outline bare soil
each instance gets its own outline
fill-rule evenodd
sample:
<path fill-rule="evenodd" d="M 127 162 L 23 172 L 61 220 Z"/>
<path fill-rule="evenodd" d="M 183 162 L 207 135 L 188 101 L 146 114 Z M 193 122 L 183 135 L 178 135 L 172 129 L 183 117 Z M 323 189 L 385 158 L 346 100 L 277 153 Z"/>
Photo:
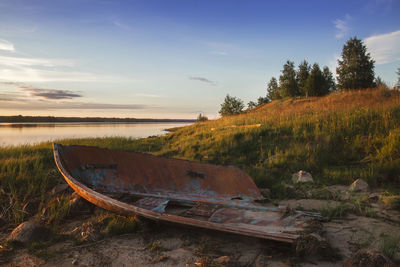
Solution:
<path fill-rule="evenodd" d="M 201 229 L 180 226 L 175 224 L 154 222 L 141 219 L 142 230 L 138 233 L 115 236 L 107 236 L 79 244 L 67 238 L 63 241 L 56 242 L 39 252 L 22 248 L 14 251 L 5 266 L 172 266 L 176 267 L 181 266 L 340 266 L 359 249 L 369 247 L 379 248 L 383 235 L 398 234 L 400 229 L 400 213 L 393 210 L 386 210 L 381 204 L 372 204 L 376 212 L 374 218 L 350 214 L 346 217 L 322 222 L 322 236 L 330 246 L 333 253 L 324 255 L 308 255 L 301 257 L 297 254 L 293 245 Z M 318 210 L 327 206 L 334 207 L 341 203 L 337 201 L 327 200 L 306 199 L 292 200 L 281 201 L 279 205 L 287 205 L 293 208 L 300 207 L 305 210 Z M 86 223 L 90 216 L 76 218 L 65 223 L 66 232 L 71 232 L 76 226 Z M 399 264 L 399 251 L 393 260 Z"/>

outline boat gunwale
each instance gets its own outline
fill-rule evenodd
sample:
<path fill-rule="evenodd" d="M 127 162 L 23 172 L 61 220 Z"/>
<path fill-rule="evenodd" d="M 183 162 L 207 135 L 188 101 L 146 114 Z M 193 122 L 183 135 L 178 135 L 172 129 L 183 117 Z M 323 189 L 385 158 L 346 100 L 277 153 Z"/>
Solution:
<path fill-rule="evenodd" d="M 176 222 L 187 225 L 226 232 L 265 239 L 291 243 L 292 243 L 301 235 L 282 232 L 261 232 L 256 230 L 240 228 L 224 224 L 197 220 L 195 219 L 171 214 L 161 213 L 138 207 L 134 205 L 123 202 L 100 193 L 88 187 L 80 182 L 70 175 L 68 171 L 63 166 L 59 152 L 61 144 L 53 143 L 53 153 L 57 168 L 71 188 L 79 195 L 88 201 L 96 205 L 108 210 L 121 213 L 127 215 L 137 215 L 154 220 L 161 220 L 171 222 Z M 157 157 L 153 155 L 147 154 L 150 156 Z M 93 146 L 85 146 L 89 148 Z M 209 164 L 215 166 L 217 165 L 211 164 Z"/>

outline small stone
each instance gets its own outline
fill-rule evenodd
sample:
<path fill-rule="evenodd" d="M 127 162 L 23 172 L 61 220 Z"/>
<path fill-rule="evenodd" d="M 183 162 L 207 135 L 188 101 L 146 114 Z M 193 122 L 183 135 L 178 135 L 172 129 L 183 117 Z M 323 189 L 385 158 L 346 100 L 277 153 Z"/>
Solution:
<path fill-rule="evenodd" d="M 228 256 L 223 256 L 216 258 L 215 261 L 217 264 L 221 264 L 228 263 L 230 259 Z"/>
<path fill-rule="evenodd" d="M 52 188 L 54 189 L 52 189 L 50 194 L 53 196 L 60 194 L 67 190 L 69 187 L 69 185 L 65 183 L 61 184 L 59 184 L 54 187 Z"/>
<path fill-rule="evenodd" d="M 349 187 L 349 191 L 356 192 L 368 192 L 369 190 L 369 186 L 365 181 L 361 179 L 356 179 Z"/>
<path fill-rule="evenodd" d="M 302 183 L 313 182 L 313 179 L 311 174 L 305 171 L 301 170 L 298 172 L 293 174 L 292 177 L 292 181 L 295 183 Z"/>
<path fill-rule="evenodd" d="M 7 239 L 7 242 L 13 242 L 25 244 L 28 244 L 35 241 L 46 240 L 49 235 L 49 229 L 35 222 L 30 221 L 26 221 L 14 229 Z"/>

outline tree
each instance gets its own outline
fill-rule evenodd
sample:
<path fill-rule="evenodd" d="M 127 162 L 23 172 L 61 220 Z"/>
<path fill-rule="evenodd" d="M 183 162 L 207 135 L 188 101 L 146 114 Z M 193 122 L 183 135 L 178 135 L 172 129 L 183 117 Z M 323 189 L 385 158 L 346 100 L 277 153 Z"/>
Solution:
<path fill-rule="evenodd" d="M 367 53 L 367 49 L 363 42 L 355 37 L 348 40 L 344 46 L 342 52 L 342 60 L 338 60 L 338 66 L 336 70 L 338 84 L 338 88 L 342 90 L 347 89 L 360 89 L 365 88 L 374 87 L 374 60 L 372 60 L 369 53 Z"/>
<path fill-rule="evenodd" d="M 386 83 L 384 82 L 380 76 L 378 76 L 377 78 L 376 76 L 374 83 L 375 81 L 376 86 L 379 87 L 383 86 L 384 87 L 388 87 Z"/>
<path fill-rule="evenodd" d="M 326 85 L 325 79 L 322 72 L 321 71 L 319 65 L 316 63 L 314 63 L 309 76 L 308 76 L 305 87 L 306 89 L 306 94 L 309 96 L 321 96 L 325 95 L 329 93 L 329 91 Z"/>
<path fill-rule="evenodd" d="M 296 74 L 297 86 L 298 84 L 299 91 L 301 95 L 305 95 L 306 93 L 306 89 L 305 87 L 308 76 L 309 76 L 311 67 L 310 66 L 306 60 L 303 60 L 305 61 L 301 62 L 298 68 L 298 70 Z"/>
<path fill-rule="evenodd" d="M 238 98 L 229 96 L 229 94 L 228 94 L 225 99 L 223 103 L 221 104 L 221 108 L 219 111 L 220 115 L 223 116 L 238 114 L 242 112 L 244 107 L 243 101 Z"/>
<path fill-rule="evenodd" d="M 257 100 L 257 106 L 268 103 L 271 101 L 266 97 L 262 97 L 260 96 Z"/>
<path fill-rule="evenodd" d="M 256 107 L 257 107 L 257 103 L 256 103 L 253 101 L 249 101 L 247 105 L 248 105 L 248 110 L 252 109 Z"/>
<path fill-rule="evenodd" d="M 282 74 L 279 78 L 280 87 L 280 96 L 283 97 L 291 97 L 300 95 L 299 92 L 297 83 L 296 78 L 296 72 L 294 66 L 294 62 L 288 60 L 284 65 L 283 67 Z"/>
<path fill-rule="evenodd" d="M 322 71 L 325 81 L 325 86 L 329 92 L 336 91 L 336 86 L 334 78 L 332 73 L 327 66 L 325 66 Z"/>
<path fill-rule="evenodd" d="M 200 113 L 197 118 L 197 122 L 201 122 L 209 120 L 208 119 L 208 117 L 203 115 L 203 114 Z"/>
<path fill-rule="evenodd" d="M 276 78 L 274 77 L 272 77 L 269 82 L 267 86 L 267 99 L 269 100 L 273 100 L 281 98 L 279 91 L 278 83 Z"/>
<path fill-rule="evenodd" d="M 394 86 L 400 87 L 400 68 L 398 68 L 396 74 L 397 72 L 398 78 L 397 85 Z"/>

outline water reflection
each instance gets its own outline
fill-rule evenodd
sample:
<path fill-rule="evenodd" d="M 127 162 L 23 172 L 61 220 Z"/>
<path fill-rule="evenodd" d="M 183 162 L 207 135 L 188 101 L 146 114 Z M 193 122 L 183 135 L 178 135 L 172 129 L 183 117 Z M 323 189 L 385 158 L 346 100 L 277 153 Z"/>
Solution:
<path fill-rule="evenodd" d="M 166 129 L 175 127 L 179 127 L 191 124 L 192 123 L 156 123 L 150 122 L 152 123 L 0 123 L 0 146 L 13 145 L 30 144 L 40 142 L 66 138 L 77 138 L 96 137 L 115 136 L 139 138 L 148 136 L 164 134 Z"/>

